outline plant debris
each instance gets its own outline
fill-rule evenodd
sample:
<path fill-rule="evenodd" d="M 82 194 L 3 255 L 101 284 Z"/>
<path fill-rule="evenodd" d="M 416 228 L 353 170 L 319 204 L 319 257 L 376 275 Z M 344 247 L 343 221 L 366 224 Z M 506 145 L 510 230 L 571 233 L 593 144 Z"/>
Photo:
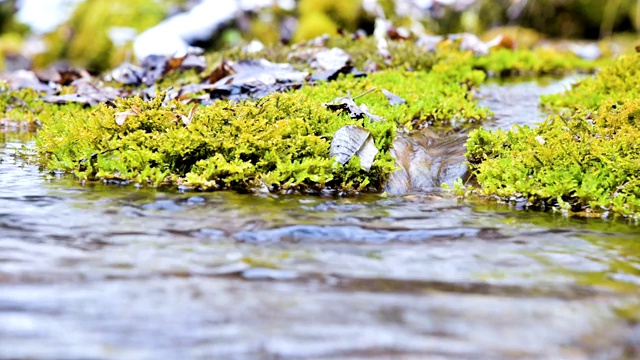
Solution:
<path fill-rule="evenodd" d="M 211 99 L 218 99 L 239 100 L 251 98 L 256 99 L 262 98 L 272 92 L 283 92 L 290 89 L 301 86 L 306 80 L 309 75 L 307 72 L 297 71 L 291 64 L 277 63 L 273 63 L 264 59 L 257 60 L 245 60 L 228 64 L 233 74 L 225 76 L 213 84 L 213 89 L 211 92 Z"/>
<path fill-rule="evenodd" d="M 329 156 L 335 158 L 337 162 L 344 165 L 350 161 L 355 155 L 360 159 L 360 165 L 365 171 L 369 171 L 374 161 L 375 156 L 378 152 L 370 132 L 358 126 L 352 125 L 346 125 L 336 131 L 331 143 Z"/>
<path fill-rule="evenodd" d="M 389 104 L 393 106 L 398 105 L 405 104 L 406 100 L 397 95 L 396 95 L 385 89 L 381 89 L 381 91 L 389 101 Z"/>

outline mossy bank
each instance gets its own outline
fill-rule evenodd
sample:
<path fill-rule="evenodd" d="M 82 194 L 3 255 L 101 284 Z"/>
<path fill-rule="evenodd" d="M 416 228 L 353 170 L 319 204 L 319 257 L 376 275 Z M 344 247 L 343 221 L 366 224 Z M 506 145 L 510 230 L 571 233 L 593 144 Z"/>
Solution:
<path fill-rule="evenodd" d="M 230 188 L 239 190 L 264 189 L 271 191 L 381 191 L 386 180 L 396 168 L 389 152 L 398 129 L 406 133 L 428 127 L 438 135 L 466 131 L 479 125 L 491 115 L 488 109 L 477 106 L 473 92 L 489 74 L 536 74 L 594 69 L 597 63 L 584 61 L 560 51 L 554 53 L 556 60 L 543 67 L 530 50 L 493 50 L 486 56 L 477 56 L 471 51 L 458 51 L 459 41 L 445 41 L 432 53 L 409 41 L 389 41 L 389 48 L 400 50 L 390 59 L 376 58 L 376 44 L 371 38 L 354 40 L 346 38 L 329 39 L 328 45 L 341 45 L 352 57 L 352 65 L 359 67 L 374 62 L 381 71 L 371 73 L 363 78 L 342 75 L 333 82 L 308 83 L 299 90 L 269 95 L 261 99 L 241 102 L 217 101 L 210 105 L 196 106 L 194 116 L 185 122 L 193 107 L 177 101 L 165 101 L 161 95 L 149 103 L 137 98 L 118 99 L 114 104 L 88 108 L 77 105 L 54 105 L 31 99 L 18 108 L 13 108 L 3 116 L 20 117 L 41 123 L 36 142 L 41 166 L 45 169 L 69 172 L 84 180 L 117 180 L 145 185 L 179 185 L 206 190 Z M 373 138 L 378 152 L 370 171 L 363 170 L 356 155 L 345 165 L 337 164 L 328 154 L 333 135 L 341 127 L 354 124 L 365 128 Z M 370 90 L 376 90 L 356 100 L 358 105 L 366 105 L 371 112 L 384 118 L 378 122 L 353 118 L 346 112 L 331 112 L 323 104 L 335 98 L 365 93 Z M 266 50 L 253 56 L 279 61 L 289 58 L 299 69 L 308 65 L 289 56 L 295 49 L 285 47 Z M 388 90 L 407 101 L 403 105 L 392 105 L 379 90 Z M 243 58 L 243 53 L 237 51 L 224 53 L 229 58 Z M 173 84 L 162 78 L 157 84 L 162 88 Z M 220 54 L 209 56 L 210 68 L 218 65 L 213 59 Z M 2 96 L 16 97 L 13 92 Z M 188 72 L 189 78 L 198 76 Z M 179 74 L 174 80 L 180 84 Z"/>
<path fill-rule="evenodd" d="M 525 202 L 536 207 L 553 207 L 579 215 L 616 214 L 638 218 L 640 209 L 640 142 L 640 102 L 637 98 L 637 82 L 635 74 L 640 66 L 640 54 L 622 57 L 594 77 L 579 82 L 567 93 L 544 97 L 543 103 L 561 113 L 550 117 L 537 128 L 518 127 L 508 131 L 487 131 L 482 129 L 472 132 L 468 141 L 468 157 L 478 181 L 480 194 Z"/>

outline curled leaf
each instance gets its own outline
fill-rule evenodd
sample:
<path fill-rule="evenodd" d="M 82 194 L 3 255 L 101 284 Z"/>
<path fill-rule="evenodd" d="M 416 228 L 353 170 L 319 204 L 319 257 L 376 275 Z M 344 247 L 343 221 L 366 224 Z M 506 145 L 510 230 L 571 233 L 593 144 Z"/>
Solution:
<path fill-rule="evenodd" d="M 374 161 L 375 156 L 378 152 L 370 132 L 363 128 L 353 125 L 346 125 L 336 131 L 331 143 L 330 150 L 330 156 L 335 157 L 336 161 L 343 165 L 347 163 L 354 156 L 359 156 L 361 166 L 364 170 L 369 171 Z"/>
<path fill-rule="evenodd" d="M 141 113 L 142 110 L 138 107 L 134 105 L 132 105 L 130 110 L 115 113 L 115 120 L 117 125 L 122 126 L 126 120 L 129 116 L 133 116 Z"/>
<path fill-rule="evenodd" d="M 115 120 L 117 125 L 122 126 L 127 118 L 130 116 L 136 115 L 136 112 L 135 112 L 131 110 L 127 110 L 127 111 L 115 113 Z"/>
<path fill-rule="evenodd" d="M 181 119 L 184 124 L 184 125 L 188 125 L 191 123 L 197 109 L 197 104 L 194 104 L 190 111 L 189 110 L 188 116 L 180 115 Z"/>

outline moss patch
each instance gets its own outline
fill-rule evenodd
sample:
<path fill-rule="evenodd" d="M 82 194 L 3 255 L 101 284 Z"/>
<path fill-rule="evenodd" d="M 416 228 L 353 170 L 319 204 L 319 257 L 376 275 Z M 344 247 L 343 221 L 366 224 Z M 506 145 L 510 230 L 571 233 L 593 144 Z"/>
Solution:
<path fill-rule="evenodd" d="M 514 51 L 502 48 L 498 48 L 492 50 L 488 56 L 481 57 L 477 57 L 474 62 L 474 66 L 492 75 L 506 76 L 535 75 L 555 74 L 558 75 L 565 74 L 576 70 L 584 72 L 593 72 L 600 66 L 609 62 L 609 60 L 605 59 L 598 61 L 590 61 L 582 59 L 570 52 L 561 52 L 557 50 L 548 48 L 537 48 L 530 50 L 522 50 Z"/>
<path fill-rule="evenodd" d="M 609 212 L 639 218 L 640 208 L 640 142 L 640 105 L 637 75 L 640 55 L 623 56 L 596 76 L 582 81 L 567 93 L 545 97 L 544 103 L 561 111 L 562 115 L 551 116 L 537 128 L 517 127 L 509 131 L 489 131 L 482 129 L 472 132 L 467 143 L 467 155 L 480 187 L 479 191 L 482 195 L 525 199 L 533 206 L 553 206 L 580 214 Z"/>
<path fill-rule="evenodd" d="M 630 100 L 619 106 L 609 99 L 596 112 L 578 111 L 570 118 L 551 116 L 537 128 L 518 127 L 510 131 L 489 131 L 481 129 L 471 133 L 467 145 L 467 155 L 480 186 L 479 192 L 483 195 L 496 195 L 503 198 L 523 198 L 535 206 L 554 206 L 575 212 L 588 211 L 602 212 L 607 211 L 628 216 L 637 216 L 640 208 L 640 144 L 637 140 L 640 135 L 640 100 Z"/>
<path fill-rule="evenodd" d="M 296 92 L 270 95 L 260 100 L 235 103 L 219 101 L 210 106 L 199 106 L 191 123 L 184 125 L 180 117 L 189 113 L 190 107 L 176 101 L 165 103 L 160 99 L 146 103 L 138 98 L 118 99 L 115 107 L 82 108 L 76 105 L 52 105 L 39 102 L 18 109 L 14 115 L 39 121 L 43 124 L 36 141 L 41 165 L 44 169 L 71 172 L 81 179 L 90 180 L 110 179 L 157 185 L 163 184 L 182 185 L 203 189 L 245 189 L 266 188 L 273 191 L 294 190 L 314 192 L 329 189 L 344 191 L 380 191 L 389 174 L 396 170 L 389 152 L 398 127 L 408 130 L 429 127 L 437 133 L 465 131 L 490 116 L 488 109 L 478 107 L 471 92 L 486 79 L 486 71 L 501 73 L 567 71 L 585 64 L 556 52 L 558 61 L 545 68 L 533 61 L 530 50 L 515 51 L 495 50 L 486 58 L 474 56 L 471 51 L 458 51 L 456 42 L 443 42 L 433 54 L 416 46 L 410 41 L 390 41 L 389 48 L 394 56 L 390 59 L 378 58 L 374 39 L 329 38 L 328 47 L 339 46 L 351 54 L 355 65 L 363 67 L 374 62 L 382 69 L 363 78 L 344 76 L 332 82 L 304 86 Z M 329 146 L 336 129 L 349 124 L 363 125 L 372 135 L 379 152 L 370 171 L 363 171 L 356 156 L 343 167 L 329 157 Z M 383 116 L 386 120 L 378 123 L 352 119 L 346 114 L 329 112 L 322 104 L 350 93 L 353 97 L 372 89 L 386 89 L 406 100 L 406 104 L 391 106 L 381 92 L 373 92 L 356 100 L 358 105 L 366 104 L 372 113 Z M 303 48 L 275 47 L 254 55 L 278 62 L 286 62 L 292 52 Z M 200 75 L 191 72 L 168 76 L 156 84 L 160 89 L 185 82 L 197 82 Z M 211 61 L 217 56 L 235 59 L 251 57 L 238 51 L 208 57 Z M 116 122 L 116 115 L 119 111 L 132 113 L 120 127 Z M 308 67 L 304 58 L 291 57 L 299 68 Z M 11 92 L 3 91 L 2 96 L 16 97 Z M 7 98 L 1 101 L 7 105 L 11 100 Z"/>
<path fill-rule="evenodd" d="M 572 111 L 579 107 L 592 110 L 595 109 L 606 100 L 612 100 L 619 104 L 626 100 L 639 97 L 640 93 L 640 54 L 634 54 L 621 56 L 611 65 L 602 69 L 598 76 L 588 78 L 574 85 L 570 91 L 564 93 L 544 96 L 542 98 L 542 103 L 545 107 L 558 111 Z"/>
<path fill-rule="evenodd" d="M 244 189 L 266 186 L 271 189 L 295 189 L 315 191 L 330 188 L 346 191 L 379 190 L 389 174 L 395 169 L 389 151 L 398 125 L 428 124 L 436 125 L 444 131 L 451 128 L 450 120 L 461 114 L 469 114 L 464 119 L 460 116 L 460 125 L 485 118 L 488 114 L 487 109 L 477 108 L 468 93 L 469 83 L 478 84 L 484 75 L 472 70 L 451 69 L 431 73 L 382 72 L 360 79 L 346 77 L 334 82 L 306 87 L 297 93 L 275 94 L 255 102 L 219 102 L 198 109 L 192 123 L 186 126 L 175 116 L 186 114 L 189 109 L 178 101 L 164 107 L 159 99 L 147 104 L 139 99 L 121 99 L 114 110 L 103 105 L 96 109 L 65 111 L 46 118 L 36 140 L 43 164 L 46 169 L 72 171 L 81 179 L 116 179 L 155 184 L 170 183 L 209 189 L 227 188 Z M 329 156 L 329 145 L 336 130 L 347 124 L 357 124 L 371 131 L 379 152 L 370 172 L 361 171 L 357 157 L 344 166 L 338 165 Z M 373 113 L 384 114 L 386 121 L 373 123 L 330 112 L 322 104 L 350 92 L 354 95 L 372 88 L 385 88 L 407 98 L 407 105 L 391 106 L 381 93 L 371 93 L 356 102 L 368 105 Z M 115 113 L 140 108 L 137 115 L 128 117 L 121 128 L 115 122 Z"/>
<path fill-rule="evenodd" d="M 187 113 L 189 109 L 178 101 L 162 106 L 162 97 L 150 102 L 135 98 L 119 100 L 115 109 L 102 105 L 92 110 L 63 112 L 49 119 L 38 135 L 37 144 L 43 166 L 48 169 L 72 171 L 81 179 L 109 179 L 130 180 L 143 184 L 174 183 L 206 189 L 232 188 L 245 189 L 266 186 L 273 190 L 281 189 L 320 190 L 329 187 L 342 190 L 365 190 L 370 187 L 378 188 L 386 175 L 393 170 L 393 161 L 387 151 L 395 132 L 395 123 L 359 121 L 330 112 L 304 94 L 274 94 L 258 102 L 220 103 L 198 109 L 190 125 L 185 125 L 175 116 Z M 371 132 L 380 151 L 370 172 L 361 171 L 357 157 L 342 167 L 328 157 L 330 141 L 336 130 L 345 124 L 359 124 Z M 121 127 L 115 123 L 115 113 L 137 108 L 137 115 L 128 117 Z"/>

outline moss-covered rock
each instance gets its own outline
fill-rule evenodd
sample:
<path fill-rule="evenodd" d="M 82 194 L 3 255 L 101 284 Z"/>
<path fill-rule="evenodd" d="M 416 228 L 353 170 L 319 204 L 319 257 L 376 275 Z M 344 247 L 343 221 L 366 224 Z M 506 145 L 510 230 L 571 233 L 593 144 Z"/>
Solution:
<path fill-rule="evenodd" d="M 116 179 L 145 184 L 176 184 L 205 189 L 251 189 L 259 187 L 277 190 L 317 191 L 327 189 L 346 191 L 380 190 L 388 177 L 396 168 L 389 152 L 397 128 L 409 131 L 427 127 L 438 134 L 465 131 L 491 116 L 488 109 L 478 107 L 471 91 L 483 82 L 489 67 L 499 73 L 515 73 L 514 68 L 535 73 L 546 71 L 533 61 L 517 61 L 522 58 L 531 59 L 531 50 L 514 51 L 493 50 L 487 58 L 458 50 L 456 42 L 443 42 L 435 52 L 428 52 L 409 41 L 390 41 L 389 48 L 399 49 L 390 59 L 366 55 L 378 52 L 373 39 L 333 38 L 328 41 L 329 46 L 342 45 L 352 56 L 353 62 L 362 66 L 373 61 L 386 70 L 370 73 L 365 77 L 341 76 L 333 82 L 309 84 L 294 92 L 270 95 L 260 100 L 240 102 L 217 101 L 212 105 L 197 107 L 193 121 L 182 122 L 191 109 L 177 101 L 163 103 L 161 98 L 148 102 L 135 98 L 116 100 L 116 107 L 83 108 L 76 105 L 53 105 L 40 102 L 35 98 L 27 101 L 28 106 L 15 108 L 6 107 L 17 95 L 9 91 L 1 92 L 4 111 L 42 123 L 36 142 L 41 164 L 44 169 L 71 172 L 85 180 Z M 378 153 L 370 171 L 363 171 L 356 156 L 345 165 L 338 165 L 329 155 L 329 146 L 335 132 L 344 125 L 360 125 L 372 134 Z M 378 90 L 356 99 L 357 105 L 366 104 L 371 112 L 386 119 L 380 122 L 351 119 L 348 114 L 330 112 L 323 104 L 335 98 L 365 93 L 371 90 L 385 89 L 407 100 L 404 104 L 394 105 Z M 310 68 L 304 58 L 289 57 L 292 51 L 304 51 L 305 47 L 277 47 L 258 54 L 275 61 L 293 60 L 297 67 Z M 155 84 L 161 88 L 199 81 L 199 75 L 193 72 L 169 75 Z M 571 59 L 554 63 L 555 68 L 567 71 L 582 63 Z M 224 53 L 227 59 L 251 57 L 237 51 Z M 563 54 L 558 52 L 548 55 L 563 58 Z M 490 62 L 491 57 L 504 60 Z"/>
<path fill-rule="evenodd" d="M 636 98 L 640 96 L 640 54 L 634 54 L 621 56 L 610 66 L 605 67 L 597 76 L 585 79 L 572 86 L 571 90 L 564 93 L 542 96 L 542 104 L 548 108 L 557 111 L 567 110 L 571 111 L 578 107 L 587 109 L 594 110 L 606 100 L 612 100 L 620 104 L 626 100 Z"/>
<path fill-rule="evenodd" d="M 178 117 L 188 112 L 188 108 L 180 102 L 173 102 L 163 107 L 163 95 L 148 103 L 137 98 L 119 100 L 115 109 L 103 105 L 93 110 L 64 112 L 48 119 L 38 135 L 37 143 L 43 166 L 48 169 L 72 171 L 81 179 L 109 179 L 130 180 L 142 184 L 151 183 L 156 185 L 168 182 L 206 189 L 230 188 L 245 189 L 265 186 L 272 190 L 279 189 L 320 190 L 326 187 L 342 190 L 364 190 L 379 187 L 385 176 L 393 170 L 393 161 L 387 151 L 397 128 L 393 122 L 372 122 L 352 119 L 345 115 L 334 114 L 305 94 L 274 94 L 257 102 L 226 103 L 220 102 L 198 109 L 191 123 L 186 126 Z M 329 156 L 329 145 L 336 130 L 347 124 L 357 124 L 370 131 L 380 151 L 370 171 L 361 170 L 357 156 L 344 166 L 337 164 Z M 135 115 L 127 117 L 122 126 L 116 124 L 116 113 L 135 109 Z"/>
<path fill-rule="evenodd" d="M 585 110 L 577 111 L 571 118 L 564 118 L 558 115 L 550 117 L 537 128 L 518 127 L 510 131 L 489 131 L 482 129 L 471 132 L 467 145 L 467 155 L 479 185 L 479 194 L 487 196 L 493 195 L 506 199 L 526 200 L 532 206 L 554 206 L 575 212 L 606 212 L 637 217 L 640 211 L 640 144 L 637 140 L 640 136 L 640 100 L 628 100 L 619 105 L 613 100 L 606 100 L 595 113 Z"/>

